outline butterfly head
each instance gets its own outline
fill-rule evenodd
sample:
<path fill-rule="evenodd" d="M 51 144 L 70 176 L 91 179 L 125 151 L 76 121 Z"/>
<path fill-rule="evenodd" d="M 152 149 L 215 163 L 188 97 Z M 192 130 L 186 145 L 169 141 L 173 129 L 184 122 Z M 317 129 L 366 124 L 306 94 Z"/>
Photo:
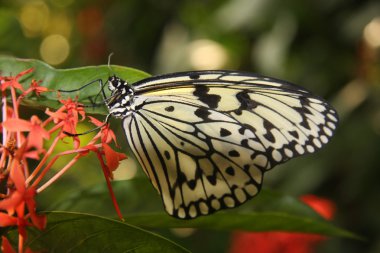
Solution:
<path fill-rule="evenodd" d="M 134 97 L 134 93 L 133 89 L 129 86 L 127 82 L 118 77 L 114 75 L 108 78 L 108 88 L 111 92 L 111 96 L 107 104 L 111 113 L 116 117 L 124 117 L 128 115 L 128 113 L 134 110 L 134 104 L 133 106 Z"/>
<path fill-rule="evenodd" d="M 127 82 L 118 77 L 114 75 L 108 78 L 108 87 L 110 91 L 121 90 L 127 86 Z"/>

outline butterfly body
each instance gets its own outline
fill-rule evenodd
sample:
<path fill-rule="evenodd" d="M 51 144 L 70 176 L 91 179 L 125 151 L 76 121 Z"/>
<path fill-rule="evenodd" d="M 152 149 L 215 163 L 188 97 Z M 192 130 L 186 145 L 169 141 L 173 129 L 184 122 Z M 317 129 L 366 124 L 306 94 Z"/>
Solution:
<path fill-rule="evenodd" d="M 335 110 L 326 102 L 302 88 L 280 80 L 246 73 L 227 71 L 196 71 L 170 74 L 145 79 L 130 86 L 124 81 L 116 77 L 112 77 L 108 80 L 111 98 L 107 103 L 111 114 L 122 119 L 128 143 L 145 172 L 162 198 L 166 211 L 171 215 L 178 218 L 193 218 L 203 215 L 207 215 L 219 210 L 239 206 L 254 196 L 260 191 L 265 171 L 296 156 L 315 152 L 328 142 L 335 130 L 338 120 Z"/>

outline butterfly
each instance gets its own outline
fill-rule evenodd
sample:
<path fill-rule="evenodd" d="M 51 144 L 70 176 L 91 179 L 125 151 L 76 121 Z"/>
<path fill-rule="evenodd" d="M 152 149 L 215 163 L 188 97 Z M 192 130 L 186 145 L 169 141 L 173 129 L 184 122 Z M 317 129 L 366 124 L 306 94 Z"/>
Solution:
<path fill-rule="evenodd" d="M 239 206 L 259 193 L 263 180 L 264 173 L 275 166 L 295 157 L 317 151 L 329 141 L 337 127 L 338 119 L 337 112 L 323 99 L 313 95 L 309 91 L 288 82 L 255 74 L 229 71 L 192 71 L 155 76 L 137 82 L 131 85 L 116 76 L 109 77 L 108 85 L 111 95 L 107 98 L 103 91 L 104 99 L 111 115 L 122 119 L 122 124 L 129 145 L 144 171 L 161 197 L 166 211 L 169 215 L 182 219 L 191 219 L 203 215 L 208 215 L 220 210 Z"/>

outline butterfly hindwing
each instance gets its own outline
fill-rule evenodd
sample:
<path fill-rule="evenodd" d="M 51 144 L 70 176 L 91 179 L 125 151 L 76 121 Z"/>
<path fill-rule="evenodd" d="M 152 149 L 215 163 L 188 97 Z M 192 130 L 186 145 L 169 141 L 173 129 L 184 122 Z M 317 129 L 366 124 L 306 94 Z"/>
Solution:
<path fill-rule="evenodd" d="M 200 215 L 205 215 L 224 208 L 230 208 L 240 205 L 257 194 L 261 185 L 263 173 L 267 165 L 267 160 L 264 153 L 265 149 L 257 139 L 254 133 L 228 115 L 207 108 L 196 106 L 179 101 L 172 100 L 168 101 L 150 98 L 145 101 L 144 106 L 132 116 L 124 119 L 123 124 L 127 134 L 127 140 L 136 156 L 155 187 L 160 193 L 168 213 L 179 218 L 193 218 Z M 208 119 L 198 113 L 202 110 L 206 111 L 203 113 L 208 115 Z M 255 149 L 241 143 L 256 145 Z M 179 115 L 188 115 L 179 120 Z M 165 108 L 171 108 L 169 113 Z"/>

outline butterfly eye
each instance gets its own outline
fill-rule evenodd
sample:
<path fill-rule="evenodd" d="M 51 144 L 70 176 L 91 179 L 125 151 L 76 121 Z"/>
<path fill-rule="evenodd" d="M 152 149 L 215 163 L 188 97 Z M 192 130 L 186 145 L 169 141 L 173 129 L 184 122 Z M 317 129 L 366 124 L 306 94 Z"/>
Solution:
<path fill-rule="evenodd" d="M 112 91 L 116 89 L 118 88 L 116 87 L 118 87 L 120 83 L 120 79 L 114 76 L 112 76 L 108 78 L 108 87 L 110 91 Z"/>

